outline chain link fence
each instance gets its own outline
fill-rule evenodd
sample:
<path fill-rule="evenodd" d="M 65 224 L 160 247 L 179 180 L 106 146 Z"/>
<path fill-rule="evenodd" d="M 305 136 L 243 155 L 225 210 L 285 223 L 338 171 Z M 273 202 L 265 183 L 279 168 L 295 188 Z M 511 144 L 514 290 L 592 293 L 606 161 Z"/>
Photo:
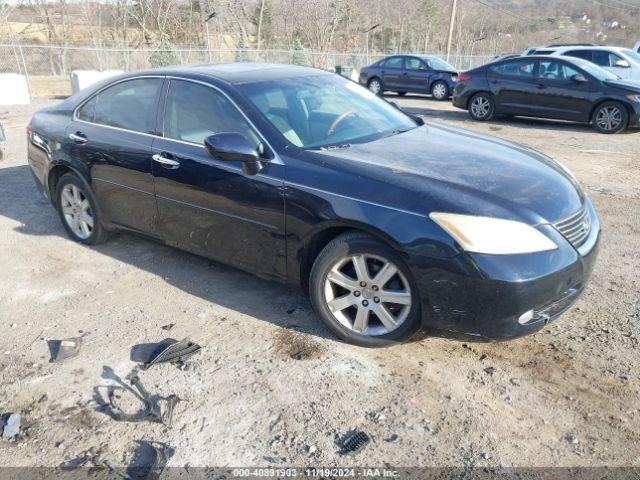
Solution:
<path fill-rule="evenodd" d="M 32 97 L 70 95 L 69 73 L 74 70 L 114 70 L 133 71 L 171 65 L 183 65 L 207 63 L 249 62 L 306 65 L 333 71 L 339 70 L 343 75 L 349 76 L 353 69 L 357 70 L 387 55 L 378 53 L 367 54 L 355 53 L 318 52 L 304 49 L 298 50 L 260 49 L 223 49 L 173 48 L 169 50 L 147 49 L 130 49 L 11 44 L 0 44 L 0 73 L 17 73 L 26 74 Z M 485 63 L 492 57 L 484 55 L 463 55 L 453 54 L 448 61 L 458 69 L 465 70 Z"/>

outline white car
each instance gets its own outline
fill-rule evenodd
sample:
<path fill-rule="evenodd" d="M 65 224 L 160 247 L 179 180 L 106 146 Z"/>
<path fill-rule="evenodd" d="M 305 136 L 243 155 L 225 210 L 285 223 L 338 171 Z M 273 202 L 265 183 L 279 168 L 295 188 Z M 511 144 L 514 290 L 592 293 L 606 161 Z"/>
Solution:
<path fill-rule="evenodd" d="M 572 46 L 559 46 L 539 47 L 531 48 L 525 51 L 522 55 L 530 55 L 534 54 L 539 55 L 566 56 L 581 58 L 589 61 L 617 75 L 621 78 L 640 82 L 640 53 L 631 49 L 619 47 L 580 45 L 574 45 Z"/>

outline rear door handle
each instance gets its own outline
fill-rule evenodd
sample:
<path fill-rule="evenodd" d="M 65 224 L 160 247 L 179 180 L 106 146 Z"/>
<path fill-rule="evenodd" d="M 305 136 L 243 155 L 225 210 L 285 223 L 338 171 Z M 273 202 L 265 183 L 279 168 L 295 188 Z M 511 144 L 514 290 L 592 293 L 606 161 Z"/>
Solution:
<path fill-rule="evenodd" d="M 161 164 L 166 168 L 171 169 L 175 169 L 179 168 L 180 164 L 178 161 L 171 159 L 165 157 L 160 154 L 154 154 L 152 157 L 153 160 Z"/>
<path fill-rule="evenodd" d="M 78 132 L 77 133 L 73 133 L 69 134 L 69 138 L 77 144 L 86 144 L 89 140 L 83 135 Z"/>

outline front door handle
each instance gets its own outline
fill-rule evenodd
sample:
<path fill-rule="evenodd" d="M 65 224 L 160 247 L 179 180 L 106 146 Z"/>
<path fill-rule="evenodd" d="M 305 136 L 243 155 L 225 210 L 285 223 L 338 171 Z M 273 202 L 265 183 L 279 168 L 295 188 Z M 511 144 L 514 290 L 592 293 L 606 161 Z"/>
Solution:
<path fill-rule="evenodd" d="M 78 133 L 73 133 L 69 134 L 69 138 L 77 144 L 85 144 L 89 141 L 88 140 L 85 136 L 82 135 Z"/>
<path fill-rule="evenodd" d="M 179 168 L 180 164 L 178 161 L 171 159 L 165 157 L 160 154 L 154 154 L 152 157 L 153 160 L 161 164 L 166 168 L 170 169 L 174 169 Z"/>

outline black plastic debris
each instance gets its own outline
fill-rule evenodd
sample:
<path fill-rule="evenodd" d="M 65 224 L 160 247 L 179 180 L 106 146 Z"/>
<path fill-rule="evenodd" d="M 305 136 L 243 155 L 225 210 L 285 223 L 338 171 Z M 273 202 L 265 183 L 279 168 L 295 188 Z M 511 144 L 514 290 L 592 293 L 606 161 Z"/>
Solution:
<path fill-rule="evenodd" d="M 290 357 L 295 360 L 301 360 L 305 359 L 308 355 L 306 353 L 302 352 L 297 352 L 290 355 Z"/>
<path fill-rule="evenodd" d="M 162 442 L 138 441 L 138 446 L 135 451 L 130 465 L 125 468 L 120 468 L 113 466 L 107 459 L 102 463 L 113 473 L 126 480 L 159 480 L 167 464 L 169 458 L 173 453 L 173 449 Z"/>
<path fill-rule="evenodd" d="M 341 448 L 340 455 L 355 455 L 361 451 L 369 444 L 371 440 L 369 436 L 365 432 L 355 430 L 347 433 L 338 443 Z"/>
<path fill-rule="evenodd" d="M 0 416 L 0 432 L 2 432 L 2 437 L 6 439 L 11 440 L 15 439 L 20 433 L 21 419 L 21 415 L 17 413 L 7 413 Z"/>
<path fill-rule="evenodd" d="M 143 364 L 142 368 L 145 370 L 157 364 L 166 363 L 180 364 L 187 358 L 201 350 L 201 347 L 197 344 L 187 339 L 181 340 L 183 341 L 168 344 Z"/>
<path fill-rule="evenodd" d="M 393 434 L 384 440 L 387 442 L 390 443 L 398 443 L 400 439 L 398 435 L 397 434 Z"/>
<path fill-rule="evenodd" d="M 137 374 L 133 373 L 127 377 L 133 387 L 138 392 L 133 392 L 143 404 L 143 408 L 134 413 L 126 413 L 119 405 L 120 394 L 128 390 L 118 387 L 111 388 L 108 393 L 111 416 L 118 421 L 134 422 L 147 421 L 161 423 L 167 427 L 171 427 L 173 414 L 175 407 L 180 400 L 178 396 L 173 394 L 167 397 L 163 397 L 155 395 L 152 397 L 142 384 Z"/>
<path fill-rule="evenodd" d="M 49 340 L 48 343 L 51 356 L 50 361 L 51 363 L 58 362 L 71 358 L 76 357 L 79 353 L 83 343 L 83 337 L 75 337 L 61 340 Z"/>
<path fill-rule="evenodd" d="M 169 331 L 173 329 L 173 327 L 177 324 L 173 323 L 169 323 L 169 324 L 161 326 L 161 329 L 167 331 Z"/>
<path fill-rule="evenodd" d="M 495 372 L 495 367 L 491 366 L 484 369 L 484 372 L 490 375 L 493 375 Z"/>

